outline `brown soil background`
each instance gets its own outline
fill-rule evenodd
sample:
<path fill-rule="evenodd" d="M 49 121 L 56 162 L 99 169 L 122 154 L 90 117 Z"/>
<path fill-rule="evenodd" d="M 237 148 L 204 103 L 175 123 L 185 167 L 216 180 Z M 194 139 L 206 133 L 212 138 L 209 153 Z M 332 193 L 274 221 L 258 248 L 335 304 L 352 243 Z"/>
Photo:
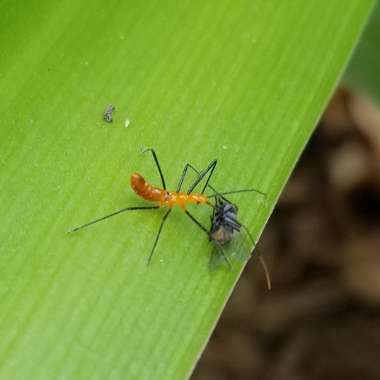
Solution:
<path fill-rule="evenodd" d="M 273 289 L 269 293 L 266 289 L 263 274 L 257 260 L 250 260 L 215 330 L 209 343 L 192 376 L 192 380 L 244 380 L 249 379 L 272 380 L 380 380 L 380 110 L 367 100 L 344 89 L 339 89 L 334 96 L 320 124 L 308 144 L 267 226 L 259 244 L 259 250 L 263 253 L 271 273 Z"/>

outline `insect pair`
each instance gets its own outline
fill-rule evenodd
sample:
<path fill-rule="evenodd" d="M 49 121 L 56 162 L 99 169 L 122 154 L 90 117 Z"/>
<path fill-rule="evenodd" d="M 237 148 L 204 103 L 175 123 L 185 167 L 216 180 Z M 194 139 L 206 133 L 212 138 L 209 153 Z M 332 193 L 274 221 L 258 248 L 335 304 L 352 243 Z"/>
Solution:
<path fill-rule="evenodd" d="M 114 212 L 74 228 L 69 232 L 74 232 L 124 212 L 129 211 L 159 209 L 166 206 L 167 210 L 163 216 L 154 242 L 148 258 L 148 264 L 149 264 L 155 251 L 158 242 L 164 225 L 174 206 L 178 205 L 192 221 L 206 234 L 208 238 L 215 246 L 219 254 L 230 267 L 231 265 L 224 250 L 224 246 L 231 241 L 242 227 L 246 232 L 254 246 L 255 242 L 247 227 L 237 220 L 238 208 L 226 198 L 226 195 L 247 192 L 255 192 L 265 197 L 265 194 L 255 189 L 247 189 L 231 191 L 220 193 L 209 183 L 217 164 L 217 160 L 212 160 L 204 170 L 199 171 L 192 165 L 188 163 L 185 165 L 177 186 L 176 191 L 167 191 L 166 184 L 155 150 L 149 147 L 142 152 L 151 152 L 160 176 L 162 184 L 162 188 L 155 187 L 150 184 L 138 173 L 133 173 L 131 177 L 131 187 L 139 196 L 148 201 L 155 202 L 155 206 L 143 206 L 127 207 Z M 203 226 L 187 209 L 188 204 L 200 204 L 207 205 L 213 209 L 213 213 L 211 217 L 211 225 L 209 229 Z M 184 183 L 185 177 L 190 169 L 198 176 L 185 193 L 181 191 Z M 270 289 L 270 283 L 268 273 L 264 262 L 261 256 L 259 256 L 267 277 L 268 286 Z M 204 179 L 205 182 L 200 193 L 195 193 L 194 190 Z M 213 193 L 210 195 L 203 194 L 208 187 Z M 210 203 L 213 198 L 215 203 Z"/>

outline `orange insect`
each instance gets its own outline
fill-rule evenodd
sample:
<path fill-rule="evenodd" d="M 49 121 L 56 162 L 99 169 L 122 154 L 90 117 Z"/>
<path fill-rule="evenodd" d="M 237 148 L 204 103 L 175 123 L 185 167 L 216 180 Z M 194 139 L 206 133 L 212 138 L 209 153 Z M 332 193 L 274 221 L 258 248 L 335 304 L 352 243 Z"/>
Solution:
<path fill-rule="evenodd" d="M 159 173 L 162 184 L 162 189 L 149 184 L 139 173 L 133 173 L 130 180 L 132 189 L 141 197 L 147 201 L 156 202 L 158 205 L 150 206 L 139 206 L 123 208 L 100 218 L 74 228 L 69 232 L 74 232 L 109 218 L 116 215 L 127 211 L 159 209 L 167 205 L 168 209 L 163 216 L 152 248 L 148 259 L 148 263 L 150 262 L 158 242 L 164 224 L 174 205 L 178 205 L 194 223 L 204 231 L 209 237 L 209 232 L 187 209 L 187 204 L 200 204 L 207 205 L 214 208 L 215 207 L 209 200 L 216 197 L 243 192 L 256 192 L 265 195 L 259 191 L 254 189 L 239 190 L 222 193 L 217 193 L 214 188 L 208 184 L 217 164 L 217 160 L 212 160 L 208 166 L 204 170 L 200 171 L 196 170 L 191 164 L 187 163 L 184 168 L 182 174 L 178 183 L 176 191 L 167 191 L 164 177 L 154 149 L 148 148 L 142 152 L 151 152 Z M 197 175 L 196 179 L 185 193 L 181 191 L 184 180 L 189 169 L 193 170 Z M 205 177 L 207 177 L 206 181 L 200 193 L 193 193 L 194 190 Z M 203 193 L 208 186 L 215 193 L 208 196 Z"/>
<path fill-rule="evenodd" d="M 158 202 L 160 207 L 167 206 L 171 208 L 175 205 L 179 205 L 184 212 L 187 208 L 187 204 L 205 204 L 209 203 L 208 197 L 202 194 L 188 194 L 184 192 L 170 191 L 163 189 L 158 188 L 151 185 L 138 173 L 133 173 L 131 177 L 131 187 L 138 195 L 144 199 L 149 201 Z"/>

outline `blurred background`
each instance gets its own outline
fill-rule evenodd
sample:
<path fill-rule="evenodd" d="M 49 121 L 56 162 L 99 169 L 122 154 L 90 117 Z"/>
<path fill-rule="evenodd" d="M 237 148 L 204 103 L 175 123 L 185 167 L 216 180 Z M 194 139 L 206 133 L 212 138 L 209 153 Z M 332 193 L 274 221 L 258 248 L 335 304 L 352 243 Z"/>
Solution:
<path fill-rule="evenodd" d="M 337 379 L 380 379 L 380 373 L 380 243 L 380 109 L 362 97 L 354 95 L 345 89 L 339 89 L 334 96 L 321 122 L 306 148 L 272 215 L 258 246 L 265 257 L 271 273 L 273 290 L 269 292 L 266 287 L 263 273 L 257 260 L 250 260 L 193 375 L 192 380 L 221 379 L 300 379 L 304 380 Z"/>
<path fill-rule="evenodd" d="M 258 249 L 264 255 L 271 273 L 273 290 L 269 292 L 266 288 L 264 275 L 256 259 L 250 260 L 192 376 L 192 380 L 258 379 L 263 380 L 328 380 L 345 379 L 380 380 L 380 135 L 380 82 L 378 76 L 380 71 L 379 34 L 380 11 L 377 7 L 341 85 L 334 94 L 314 134 L 310 140 L 285 189 L 261 238 Z"/>

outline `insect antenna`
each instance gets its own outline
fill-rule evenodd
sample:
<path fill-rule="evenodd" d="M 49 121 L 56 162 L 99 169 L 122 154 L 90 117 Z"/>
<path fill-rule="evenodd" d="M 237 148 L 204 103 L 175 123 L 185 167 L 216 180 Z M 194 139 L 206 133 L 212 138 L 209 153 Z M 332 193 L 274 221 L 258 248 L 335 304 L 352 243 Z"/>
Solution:
<path fill-rule="evenodd" d="M 157 209 L 160 207 L 158 206 L 138 206 L 136 207 L 129 207 L 118 210 L 110 214 L 106 215 L 102 217 L 86 223 L 70 230 L 69 233 L 75 232 L 79 230 L 112 217 L 119 214 L 127 211 L 142 210 L 148 210 Z"/>
<path fill-rule="evenodd" d="M 208 198 L 213 198 L 215 197 L 228 195 L 240 193 L 250 192 L 254 192 L 266 197 L 266 193 L 263 192 L 256 189 L 250 188 L 252 189 L 244 189 L 232 191 L 218 193 L 207 195 Z M 209 186 L 211 189 L 210 185 Z"/>

